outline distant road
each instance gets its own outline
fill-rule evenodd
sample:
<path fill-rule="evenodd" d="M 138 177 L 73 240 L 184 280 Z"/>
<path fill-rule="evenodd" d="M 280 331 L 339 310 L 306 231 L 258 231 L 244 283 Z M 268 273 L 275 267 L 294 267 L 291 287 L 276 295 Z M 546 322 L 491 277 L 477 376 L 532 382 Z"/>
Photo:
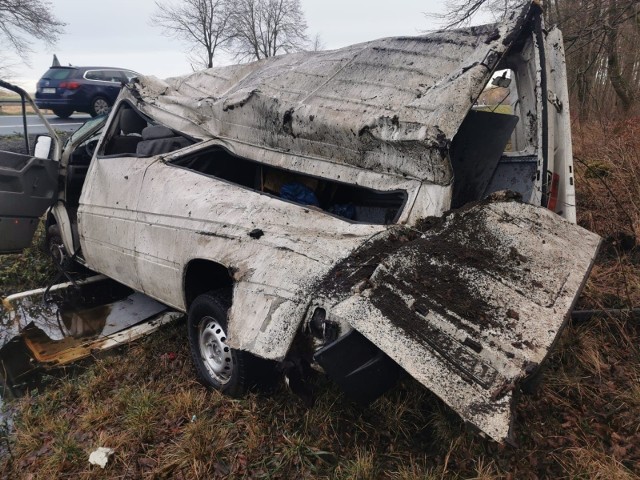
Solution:
<path fill-rule="evenodd" d="M 88 114 L 75 114 L 66 119 L 61 119 L 54 115 L 45 115 L 45 117 L 54 129 L 62 131 L 72 132 L 79 128 L 86 121 L 91 118 Z M 0 115 L 0 136 L 10 135 L 18 133 L 23 133 L 22 115 Z M 31 135 L 47 134 L 47 131 L 39 117 L 36 115 L 27 115 L 28 132 Z"/>

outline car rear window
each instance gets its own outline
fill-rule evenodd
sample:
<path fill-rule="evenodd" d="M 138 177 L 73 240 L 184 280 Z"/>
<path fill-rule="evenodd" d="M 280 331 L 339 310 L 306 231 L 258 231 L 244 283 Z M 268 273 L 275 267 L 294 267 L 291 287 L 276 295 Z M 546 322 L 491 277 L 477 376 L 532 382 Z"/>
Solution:
<path fill-rule="evenodd" d="M 105 70 L 104 73 L 105 76 L 107 81 L 118 82 L 126 81 L 127 80 L 125 76 L 123 75 L 121 71 L 117 70 Z"/>
<path fill-rule="evenodd" d="M 85 74 L 85 78 L 89 80 L 96 80 L 112 82 L 118 82 L 127 81 L 126 77 L 118 70 L 88 70 Z"/>
<path fill-rule="evenodd" d="M 90 70 L 86 72 L 85 73 L 84 77 L 89 80 L 99 80 L 103 81 L 107 80 L 105 77 L 104 72 L 101 70 Z"/>
<path fill-rule="evenodd" d="M 76 72 L 76 69 L 70 68 L 50 68 L 43 76 L 42 78 L 58 80 L 63 80 L 69 78 L 73 76 L 72 74 Z"/>

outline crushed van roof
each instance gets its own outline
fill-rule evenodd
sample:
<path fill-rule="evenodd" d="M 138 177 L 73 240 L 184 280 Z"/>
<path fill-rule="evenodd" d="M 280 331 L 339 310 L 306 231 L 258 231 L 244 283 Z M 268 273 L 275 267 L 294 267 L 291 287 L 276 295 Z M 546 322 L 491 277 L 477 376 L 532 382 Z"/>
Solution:
<path fill-rule="evenodd" d="M 331 51 L 305 52 L 274 57 L 253 63 L 214 68 L 165 80 L 142 76 L 130 89 L 129 95 L 137 100 L 138 107 L 159 121 L 185 134 L 204 139 L 217 138 L 304 157 L 317 158 L 380 172 L 423 180 L 442 185 L 451 183 L 452 173 L 448 158 L 448 146 L 464 118 L 490 78 L 499 60 L 518 37 L 531 8 L 529 4 L 522 11 L 514 13 L 503 23 L 456 30 L 440 31 L 421 36 L 386 38 Z"/>

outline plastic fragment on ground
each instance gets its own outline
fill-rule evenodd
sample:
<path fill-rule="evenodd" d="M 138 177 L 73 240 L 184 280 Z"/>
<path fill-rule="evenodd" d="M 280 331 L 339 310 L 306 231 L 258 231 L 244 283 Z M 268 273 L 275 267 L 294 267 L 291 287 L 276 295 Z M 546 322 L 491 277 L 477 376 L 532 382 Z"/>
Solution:
<path fill-rule="evenodd" d="M 105 447 L 99 447 L 89 455 L 89 463 L 93 465 L 97 465 L 104 469 L 108 463 L 109 459 L 115 452 L 113 449 Z"/>

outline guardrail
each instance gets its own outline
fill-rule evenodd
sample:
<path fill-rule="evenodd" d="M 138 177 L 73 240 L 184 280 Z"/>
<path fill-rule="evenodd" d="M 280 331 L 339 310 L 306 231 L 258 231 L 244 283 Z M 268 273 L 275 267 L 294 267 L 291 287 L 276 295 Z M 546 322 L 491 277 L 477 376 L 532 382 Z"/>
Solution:
<path fill-rule="evenodd" d="M 0 99 L 0 114 L 5 113 L 4 107 L 21 107 L 22 103 L 19 97 L 16 99 Z M 27 108 L 27 113 L 32 113 L 31 106 L 25 101 L 26 110 Z M 15 108 L 8 113 L 21 113 L 21 108 L 17 112 Z"/>
<path fill-rule="evenodd" d="M 5 105 L 8 106 L 13 106 L 18 105 L 18 106 L 22 104 L 21 100 L 20 99 L 14 100 L 13 99 L 9 100 L 4 99 L 0 99 L 0 108 Z"/>

